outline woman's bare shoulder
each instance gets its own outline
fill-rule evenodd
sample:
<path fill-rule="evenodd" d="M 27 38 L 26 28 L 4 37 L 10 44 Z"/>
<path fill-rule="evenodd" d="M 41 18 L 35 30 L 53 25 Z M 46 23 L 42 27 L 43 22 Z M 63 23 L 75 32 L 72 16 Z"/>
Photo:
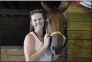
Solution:
<path fill-rule="evenodd" d="M 33 35 L 31 34 L 27 34 L 25 37 L 24 42 L 30 43 L 34 43 L 35 40 Z"/>
<path fill-rule="evenodd" d="M 24 53 L 26 60 L 29 60 L 31 55 L 34 53 L 35 53 L 35 49 L 34 45 L 35 43 L 34 42 L 34 38 L 32 34 L 28 34 L 25 36 L 24 43 Z"/>

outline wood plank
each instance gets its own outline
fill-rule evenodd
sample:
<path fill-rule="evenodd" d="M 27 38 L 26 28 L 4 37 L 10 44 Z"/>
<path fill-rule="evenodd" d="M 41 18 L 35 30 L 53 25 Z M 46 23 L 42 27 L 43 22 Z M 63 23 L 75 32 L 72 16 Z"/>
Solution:
<path fill-rule="evenodd" d="M 19 27 L 23 27 L 25 23 L 27 25 L 28 25 L 30 20 L 28 18 L 16 17 L 0 17 L 0 28 L 8 28 L 6 27 L 10 28 Z"/>
<path fill-rule="evenodd" d="M 68 57 L 75 57 L 75 59 L 78 57 L 87 57 L 91 58 L 92 57 L 91 54 L 92 50 L 90 49 L 68 49 Z"/>
<path fill-rule="evenodd" d="M 91 32 L 91 31 L 67 31 L 67 39 L 91 39 L 91 35 L 92 37 Z"/>
<path fill-rule="evenodd" d="M 10 2 L 5 2 L 10 6 L 8 7 L 13 9 L 16 8 L 12 1 L 8 1 Z"/>
<path fill-rule="evenodd" d="M 91 39 L 89 40 L 69 40 L 67 41 L 67 45 L 68 49 L 91 49 L 92 47 Z"/>
<path fill-rule="evenodd" d="M 90 57 L 68 57 L 68 62 L 92 62 L 92 58 Z"/>
<path fill-rule="evenodd" d="M 15 55 L 16 56 L 23 56 L 24 55 L 23 48 L 24 47 L 18 46 L 1 46 L 1 51 L 3 54 L 7 54 L 9 56 Z"/>
<path fill-rule="evenodd" d="M 0 58 L 1 56 L 1 61 L 3 61 L 7 60 L 7 55 L 6 57 L 7 53 L 7 50 L 5 49 L 1 49 L 1 54 Z"/>
<path fill-rule="evenodd" d="M 67 15 L 68 19 L 68 22 L 74 22 L 78 21 L 79 22 L 91 22 L 91 16 L 87 13 L 68 13 L 68 17 Z"/>
<path fill-rule="evenodd" d="M 91 23 L 87 22 L 67 22 L 67 30 L 91 30 Z"/>
<path fill-rule="evenodd" d="M 24 61 L 24 56 L 23 47 L 21 46 L 2 46 L 1 49 L 1 61 Z"/>
<path fill-rule="evenodd" d="M 16 56 L 23 56 L 24 54 L 23 50 L 15 49 L 8 49 L 7 52 L 8 57 L 9 56 L 13 56 L 11 55 Z"/>
<path fill-rule="evenodd" d="M 5 61 L 18 61 L 16 59 L 18 58 L 15 56 L 7 56 L 7 60 Z"/>
<path fill-rule="evenodd" d="M 17 61 L 25 61 L 25 57 L 23 56 L 17 56 Z"/>
<path fill-rule="evenodd" d="M 7 56 L 7 60 L 6 61 L 24 61 L 24 56 Z M 5 60 L 4 60 L 5 61 Z"/>
<path fill-rule="evenodd" d="M 25 1 L 20 1 L 22 2 L 18 2 L 20 6 L 20 8 L 25 9 L 27 8 L 27 6 Z"/>
<path fill-rule="evenodd" d="M 7 14 L 14 15 L 15 13 L 15 15 L 19 14 L 24 15 L 29 15 L 30 14 L 30 10 L 26 10 L 20 9 L 21 10 L 17 9 L 0 9 L 0 14 Z"/>
<path fill-rule="evenodd" d="M 88 10 L 81 7 L 79 7 L 75 5 L 70 5 L 68 9 L 67 9 L 69 13 L 88 13 Z"/>

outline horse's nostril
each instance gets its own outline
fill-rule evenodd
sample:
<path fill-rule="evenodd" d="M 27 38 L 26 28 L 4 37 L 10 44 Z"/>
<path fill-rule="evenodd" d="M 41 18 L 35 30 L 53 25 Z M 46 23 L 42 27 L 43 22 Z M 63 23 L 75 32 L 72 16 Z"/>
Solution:
<path fill-rule="evenodd" d="M 52 49 L 54 50 L 55 48 L 53 45 Z"/>

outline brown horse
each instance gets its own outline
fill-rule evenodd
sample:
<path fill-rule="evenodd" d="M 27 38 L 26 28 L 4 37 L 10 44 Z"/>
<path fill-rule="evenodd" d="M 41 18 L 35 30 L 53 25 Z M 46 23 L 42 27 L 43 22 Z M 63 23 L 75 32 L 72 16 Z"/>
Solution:
<path fill-rule="evenodd" d="M 66 42 L 65 43 L 66 37 L 64 35 L 64 24 L 65 18 L 64 14 L 63 14 L 68 7 L 69 7 L 70 3 L 71 2 L 61 2 L 58 8 L 51 8 L 47 5 L 45 4 L 47 3 L 42 2 L 41 3 L 43 7 L 47 12 L 48 13 L 47 16 L 47 32 L 50 33 L 51 38 L 52 40 L 51 41 L 51 45 L 50 43 L 51 50 L 54 55 L 60 54 L 62 49 Z"/>

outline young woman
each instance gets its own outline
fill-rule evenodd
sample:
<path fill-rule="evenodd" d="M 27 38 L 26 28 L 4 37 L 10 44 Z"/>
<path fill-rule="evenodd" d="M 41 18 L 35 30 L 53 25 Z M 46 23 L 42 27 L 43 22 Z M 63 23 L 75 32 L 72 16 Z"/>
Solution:
<path fill-rule="evenodd" d="M 52 61 L 52 56 L 49 46 L 49 41 L 50 43 L 49 39 L 50 37 L 48 36 L 50 35 L 45 33 L 46 29 L 45 31 L 46 26 L 46 22 L 45 24 L 46 19 L 45 15 L 41 9 L 36 9 L 38 10 L 34 10 L 30 12 L 30 19 L 31 17 L 30 25 L 32 25 L 31 30 L 26 36 L 24 40 L 24 50 L 25 60 L 28 61 Z"/>

